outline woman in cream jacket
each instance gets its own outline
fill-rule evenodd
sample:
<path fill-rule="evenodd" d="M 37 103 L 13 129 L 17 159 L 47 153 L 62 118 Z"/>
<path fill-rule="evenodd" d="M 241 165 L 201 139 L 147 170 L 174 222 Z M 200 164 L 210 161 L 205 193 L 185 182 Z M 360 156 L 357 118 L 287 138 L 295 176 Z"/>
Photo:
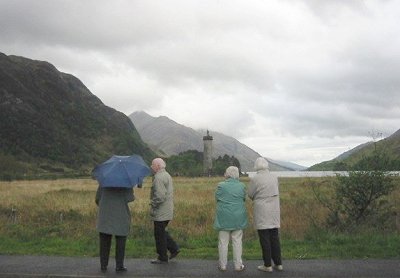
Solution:
<path fill-rule="evenodd" d="M 254 167 L 257 172 L 254 176 L 250 178 L 250 184 L 248 190 L 248 195 L 251 200 L 253 200 L 254 220 L 254 225 L 258 232 L 263 258 L 264 264 L 258 267 L 259 270 L 272 273 L 273 269 L 271 262 L 271 258 L 274 263 L 274 268 L 277 270 L 283 270 L 281 258 L 281 254 L 279 234 L 280 222 L 279 182 L 276 176 L 270 173 L 269 169 L 269 165 L 266 159 L 260 157 L 255 161 L 255 165 Z"/>

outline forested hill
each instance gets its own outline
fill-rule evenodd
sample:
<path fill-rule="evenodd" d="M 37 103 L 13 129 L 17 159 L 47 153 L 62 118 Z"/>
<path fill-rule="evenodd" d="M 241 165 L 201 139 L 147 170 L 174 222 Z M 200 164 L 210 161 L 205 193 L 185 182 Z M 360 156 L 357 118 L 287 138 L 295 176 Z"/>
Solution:
<path fill-rule="evenodd" d="M 364 166 L 360 165 L 364 158 L 373 156 L 374 150 L 376 150 L 380 153 L 384 154 L 386 162 L 385 163 L 385 170 L 396 171 L 400 171 L 400 129 L 390 136 L 381 140 L 374 142 L 367 142 L 356 147 L 350 150 L 331 160 L 320 163 L 312 166 L 308 170 L 318 171 L 335 170 L 339 171 L 344 170 L 358 169 Z"/>
<path fill-rule="evenodd" d="M 95 165 L 113 154 L 127 155 L 134 153 L 142 155 L 149 160 L 154 154 L 141 139 L 130 119 L 124 114 L 104 105 L 101 100 L 91 93 L 80 80 L 73 76 L 59 71 L 50 63 L 14 56 L 10 56 L 0 53 L 0 162 L 0 172 L 12 175 L 22 175 L 50 171 L 62 172 L 67 171 L 81 171 L 88 172 Z"/>

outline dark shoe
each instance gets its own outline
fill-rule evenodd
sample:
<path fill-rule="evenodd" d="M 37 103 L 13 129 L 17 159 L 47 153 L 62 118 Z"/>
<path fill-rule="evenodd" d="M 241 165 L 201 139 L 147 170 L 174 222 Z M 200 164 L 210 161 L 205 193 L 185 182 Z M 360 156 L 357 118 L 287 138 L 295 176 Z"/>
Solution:
<path fill-rule="evenodd" d="M 170 254 L 169 259 L 172 259 L 176 257 L 180 252 L 180 250 L 177 250 L 177 251 Z"/>
<path fill-rule="evenodd" d="M 127 270 L 127 268 L 123 266 L 122 267 L 118 267 L 116 268 L 116 272 L 126 272 Z"/>
<path fill-rule="evenodd" d="M 101 272 L 105 273 L 107 270 L 107 266 L 101 266 Z"/>
<path fill-rule="evenodd" d="M 151 263 L 154 264 L 168 264 L 168 261 L 164 261 L 157 259 L 151 260 Z"/>

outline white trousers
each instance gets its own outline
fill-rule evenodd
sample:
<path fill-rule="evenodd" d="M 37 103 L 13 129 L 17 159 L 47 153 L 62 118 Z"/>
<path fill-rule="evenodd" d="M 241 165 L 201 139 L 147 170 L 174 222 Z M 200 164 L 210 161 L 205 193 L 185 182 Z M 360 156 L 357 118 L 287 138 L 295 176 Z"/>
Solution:
<path fill-rule="evenodd" d="M 221 268 L 226 268 L 227 264 L 228 251 L 228 247 L 230 239 L 232 239 L 232 246 L 234 267 L 237 269 L 241 267 L 242 263 L 242 240 L 243 230 L 236 230 L 234 231 L 219 231 L 219 241 L 218 245 L 219 257 L 219 263 Z"/>

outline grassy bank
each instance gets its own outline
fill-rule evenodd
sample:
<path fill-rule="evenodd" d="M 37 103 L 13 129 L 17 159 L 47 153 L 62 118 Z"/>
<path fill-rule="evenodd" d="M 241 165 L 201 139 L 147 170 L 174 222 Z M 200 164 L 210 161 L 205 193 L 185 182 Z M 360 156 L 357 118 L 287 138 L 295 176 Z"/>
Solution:
<path fill-rule="evenodd" d="M 75 256 L 98 256 L 98 235 L 95 229 L 97 208 L 94 201 L 97 182 L 89 179 L 54 180 L 0 182 L 0 254 L 37 254 Z M 369 230 L 355 232 L 348 234 L 327 231 L 323 226 L 327 212 L 314 198 L 307 178 L 287 178 L 280 181 L 282 225 L 281 236 L 283 257 L 287 259 L 328 258 L 400 258 L 400 237 L 394 221 L 392 229 L 373 227 Z M 182 257 L 199 258 L 217 258 L 217 234 L 212 227 L 215 208 L 214 193 L 216 185 L 222 178 L 181 178 L 174 178 L 175 186 L 175 218 L 170 224 L 170 231 L 182 248 Z M 148 202 L 150 191 L 150 178 L 147 178 L 142 189 L 135 189 L 136 201 L 130 204 L 132 212 L 132 229 L 128 239 L 126 255 L 130 257 L 153 257 L 155 253 L 152 224 L 148 212 Z M 253 227 L 249 226 L 245 232 L 243 257 L 247 259 L 260 259 L 261 255 L 257 236 Z M 388 200 L 397 210 L 400 198 L 399 186 L 389 197 Z M 247 202 L 250 221 L 252 223 L 251 201 Z M 247 184 L 249 179 L 241 179 Z"/>

